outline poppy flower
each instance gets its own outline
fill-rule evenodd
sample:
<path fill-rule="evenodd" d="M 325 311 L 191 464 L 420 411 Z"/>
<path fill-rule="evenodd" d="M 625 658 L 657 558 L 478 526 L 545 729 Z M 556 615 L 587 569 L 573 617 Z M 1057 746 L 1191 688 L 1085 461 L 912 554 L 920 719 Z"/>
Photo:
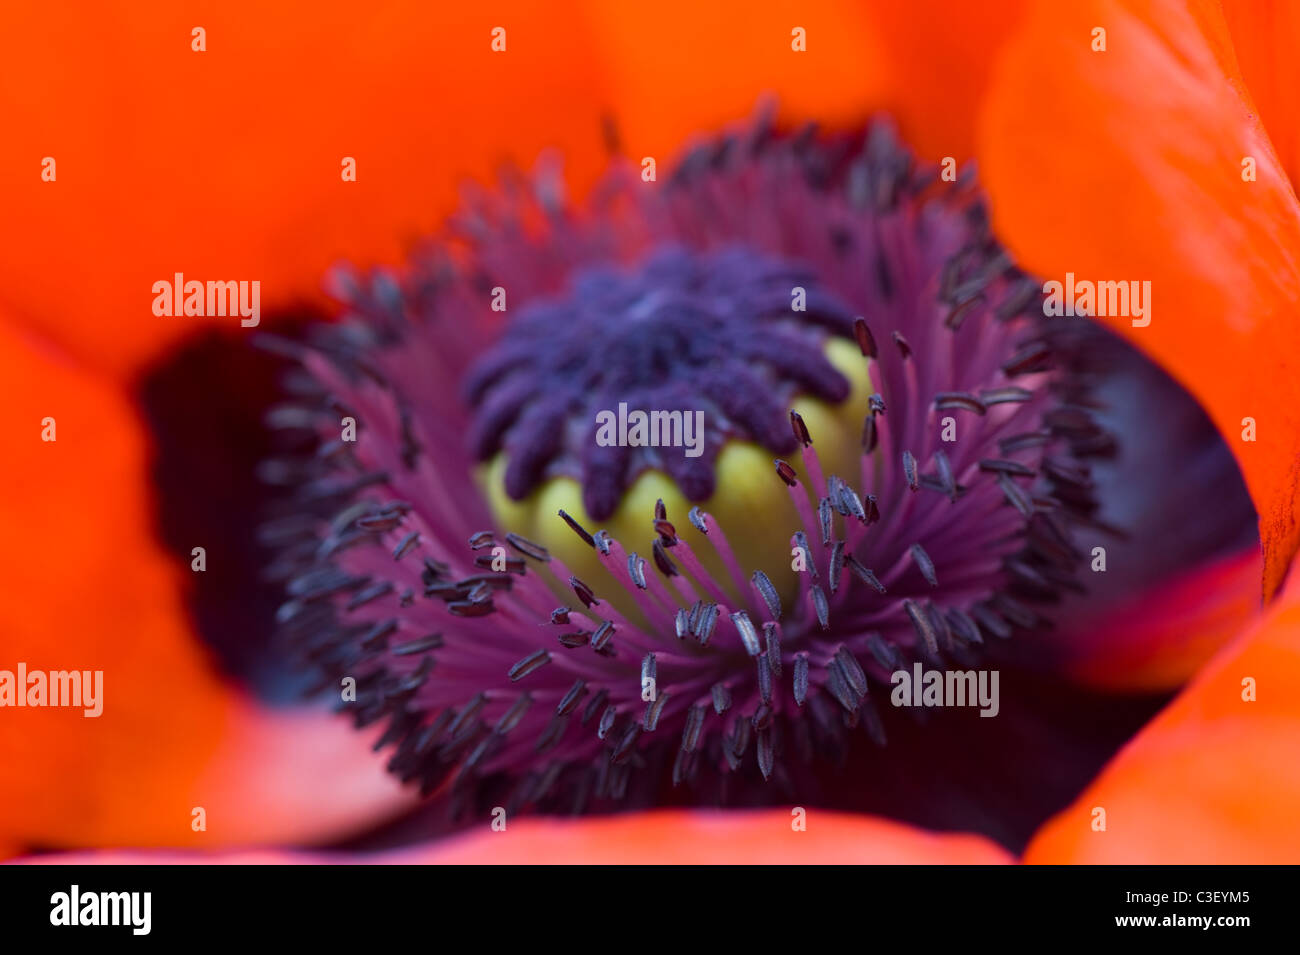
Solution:
<path fill-rule="evenodd" d="M 1254 10 L 1099 4 L 910 11 L 830 3 L 792 22 L 783 10 L 641 15 L 584 4 L 560 27 L 535 12 L 320 11 L 314 34 L 280 13 L 214 14 L 200 36 L 173 11 L 108 11 L 74 29 L 15 11 L 13 63 L 111 59 L 101 35 L 132 36 L 143 50 L 114 79 L 115 124 L 67 110 L 87 94 L 85 77 L 4 93 L 24 146 L 58 174 L 14 188 L 17 244 L 2 266 L 7 405 L 33 437 L 16 456 L 8 516 L 27 546 L 10 556 L 6 649 L 30 668 L 104 670 L 104 716 L 31 708 L 6 714 L 4 845 L 12 849 L 332 844 L 405 812 L 403 820 L 348 845 L 373 851 L 510 816 L 509 834 L 459 835 L 395 854 L 395 860 L 606 858 L 596 846 L 659 859 L 837 859 L 938 861 L 1209 860 L 1292 858 L 1294 615 L 1296 408 L 1280 309 L 1295 299 L 1288 115 L 1272 46 L 1288 34 Z M 262 358 L 227 317 L 150 314 L 146 290 L 175 275 L 263 278 Z M 980 715 L 889 706 L 897 672 L 976 670 L 1000 678 Z M 1150 282 L 1145 314 L 1053 319 L 1043 282 L 1067 275 Z M 134 131 L 156 116 L 195 115 L 238 114 L 262 153 L 183 140 L 174 158 Z M 308 670 L 364 733 L 312 706 L 274 706 L 266 698 L 301 688 Z M 453 189 L 504 152 L 532 156 L 544 159 L 464 192 Z M 254 492 L 248 455 L 271 445 L 250 414 L 281 433 Z M 437 103 L 437 122 L 411 109 L 413 89 L 467 90 Z M 641 434 L 651 411 L 690 454 L 669 453 Z M 516 812 L 622 813 L 566 823 Z M 761 91 L 779 96 L 776 116 L 751 110 Z M 447 57 L 424 55 L 428 36 L 444 37 Z M 790 805 L 815 815 L 795 832 Z M 281 644 L 259 639 L 274 616 Z"/>

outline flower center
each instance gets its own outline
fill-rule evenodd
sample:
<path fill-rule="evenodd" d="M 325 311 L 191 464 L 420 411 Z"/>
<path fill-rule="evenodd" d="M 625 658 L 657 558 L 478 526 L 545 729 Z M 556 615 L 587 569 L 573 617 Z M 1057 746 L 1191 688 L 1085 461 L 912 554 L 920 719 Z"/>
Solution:
<path fill-rule="evenodd" d="M 626 270 L 607 266 L 579 272 L 568 294 L 528 305 L 505 329 L 500 341 L 470 370 L 464 391 L 474 410 L 469 443 L 477 459 L 490 463 L 483 483 L 499 526 L 518 530 L 557 550 L 580 575 L 597 565 L 555 517 L 561 509 L 585 526 L 602 526 L 615 538 L 636 541 L 651 531 L 651 503 L 662 502 L 680 516 L 698 504 L 739 529 L 755 520 L 788 523 L 797 517 L 785 495 L 772 492 L 771 455 L 790 455 L 800 444 L 791 428 L 791 409 L 818 427 L 837 463 L 856 470 L 857 432 L 868 408 L 869 368 L 852 344 L 855 315 L 808 270 L 743 246 L 701 251 L 676 246 L 655 250 L 644 264 Z M 779 534 L 744 535 L 748 559 L 779 563 L 789 547 Z M 711 553 L 705 563 L 716 574 L 725 570 Z"/>
<path fill-rule="evenodd" d="M 883 745 L 891 675 L 917 661 L 934 668 L 975 665 L 984 643 L 1039 629 L 1062 588 L 1079 589 L 1074 529 L 1095 511 L 1086 459 L 1112 449 L 1090 412 L 1090 352 L 1078 334 L 1042 318 L 1040 284 L 1019 272 L 993 238 L 971 183 L 939 183 L 876 124 L 864 142 L 780 137 L 763 128 L 689 158 L 661 193 L 613 177 L 614 202 L 582 222 L 553 207 L 555 188 L 535 190 L 548 231 L 528 240 L 481 208 L 469 215 L 480 245 L 471 261 L 422 262 L 401 285 L 383 275 L 344 288 L 357 320 L 323 336 L 303 364 L 332 397 L 312 410 L 318 440 L 285 560 L 295 568 L 280 617 L 307 657 L 333 680 L 355 679 L 357 721 L 389 718 L 394 771 L 431 789 L 446 781 L 478 806 L 508 786 L 511 804 L 579 808 L 603 801 L 650 800 L 664 779 L 710 792 L 726 776 L 762 784 L 783 764 L 818 758 L 858 726 Z M 504 288 L 521 275 L 552 275 L 563 252 L 559 281 L 537 280 L 489 343 L 445 323 L 488 279 Z M 361 427 L 339 440 L 339 414 Z M 777 774 L 797 791 L 797 771 Z"/>
<path fill-rule="evenodd" d="M 501 342 L 470 373 L 466 391 L 476 410 L 470 443 L 481 461 L 505 449 L 504 488 L 511 499 L 521 500 L 547 477 L 566 475 L 581 479 L 584 510 L 596 521 L 611 517 L 634 478 L 652 467 L 664 471 L 691 501 L 703 501 L 715 492 L 715 459 L 727 440 L 746 440 L 786 454 L 796 446 L 787 421 L 790 403 L 796 391 L 836 403 L 849 396 L 849 383 L 823 353 L 828 333 L 851 339 L 854 316 L 849 308 L 821 287 L 812 273 L 744 247 L 701 253 L 681 248 L 662 249 L 636 270 L 598 269 L 579 274 L 568 298 L 532 304 L 508 326 Z"/>

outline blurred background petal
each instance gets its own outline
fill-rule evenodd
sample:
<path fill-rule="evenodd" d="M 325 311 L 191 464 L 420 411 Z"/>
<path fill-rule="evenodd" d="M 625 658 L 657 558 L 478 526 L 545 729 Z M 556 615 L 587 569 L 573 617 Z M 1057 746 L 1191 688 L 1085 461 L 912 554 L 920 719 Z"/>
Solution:
<path fill-rule="evenodd" d="M 826 126 L 856 124 L 871 111 L 886 110 L 893 115 L 904 138 L 920 156 L 935 161 L 950 154 L 962 162 L 974 156 L 979 109 L 1000 51 L 1024 14 L 1020 0 L 1003 0 L 991 6 L 943 0 L 922 4 L 904 4 L 889 0 L 827 0 L 814 4 L 726 1 L 702 6 L 685 0 L 670 0 L 647 7 L 583 0 L 582 8 L 597 39 L 618 123 L 630 156 L 672 152 L 693 135 L 725 125 L 750 112 L 759 93 L 774 96 L 783 119 L 798 124 L 813 119 Z M 807 54 L 791 56 L 791 31 L 804 28 Z"/>
<path fill-rule="evenodd" d="M 873 29 L 879 33 L 889 86 L 885 106 L 897 117 L 903 137 L 921 156 L 933 162 L 950 155 L 962 163 L 976 155 L 978 119 L 1004 45 L 1020 26 L 1027 4 L 1019 0 L 1003 0 L 985 5 L 951 0 L 933 0 L 923 3 L 900 3 L 895 0 L 871 0 L 863 6 L 870 12 Z"/>
<path fill-rule="evenodd" d="M 504 832 L 482 831 L 435 843 L 382 853 L 352 855 L 333 853 L 239 853 L 208 858 L 157 853 L 80 853 L 31 858 L 23 861 L 78 864 L 204 862 L 239 864 L 294 863 L 490 864 L 1002 864 L 1014 861 L 1010 855 L 982 836 L 930 832 L 872 817 L 813 810 L 808 810 L 806 831 L 792 830 L 793 811 L 736 812 L 666 811 L 574 820 L 532 819 L 508 822 Z"/>
<path fill-rule="evenodd" d="M 165 555 L 153 537 L 145 435 L 135 411 L 115 387 L 87 373 L 78 361 L 0 320 L 0 400 L 10 441 L 0 511 L 7 544 L 0 552 L 8 599 L 0 603 L 1 669 L 103 670 L 103 715 L 88 719 L 80 708 L 7 708 L 0 724 L 0 845 L 45 846 L 152 844 L 214 847 L 267 840 L 335 838 L 409 803 L 367 747 L 367 739 L 323 709 L 300 715 L 271 713 L 236 693 L 219 679 L 191 629 L 184 599 L 190 572 Z M 191 831 L 191 811 L 197 805 L 208 809 L 207 832 Z M 41 440 L 45 417 L 54 418 L 56 441 Z M 332 785 L 319 786 L 327 771 Z"/>
<path fill-rule="evenodd" d="M 1295 816 L 1300 790 L 1300 581 L 1292 580 L 1263 620 L 1225 650 L 1147 727 L 1121 753 L 1073 805 L 1044 826 L 1027 849 L 1026 861 L 1056 863 L 1266 864 L 1293 863 L 1300 855 L 1300 824 Z M 1105 809 L 1106 831 L 1093 831 L 1094 808 Z M 1253 690 L 1254 701 L 1244 698 Z"/>
<path fill-rule="evenodd" d="M 132 371 L 204 320 L 153 316 L 151 285 L 179 271 L 198 279 L 261 280 L 264 310 L 317 296 L 324 271 L 338 259 L 394 261 L 414 237 L 431 232 L 452 208 L 463 178 L 484 178 L 509 157 L 528 163 L 544 146 L 563 146 L 573 183 L 591 182 L 603 162 L 598 44 L 580 19 L 519 0 L 483 6 L 376 3 L 99 4 L 76 8 L 33 2 L 8 3 L 0 36 L 0 109 L 6 117 L 6 148 L 0 155 L 0 177 L 6 184 L 6 253 L 0 257 L 0 308 L 89 363 L 120 373 Z M 507 53 L 491 52 L 491 29 L 507 26 Z M 57 182 L 41 182 L 41 160 L 56 158 Z M 342 159 L 357 159 L 357 182 L 341 181 Z M 191 51 L 191 29 L 205 28 L 207 52 Z"/>
<path fill-rule="evenodd" d="M 890 83 L 886 50 L 887 34 L 881 32 L 870 8 L 854 0 L 830 0 L 811 5 L 733 0 L 708 4 L 674 0 L 644 6 L 585 0 L 579 6 L 598 40 L 616 121 L 629 156 L 655 155 L 661 162 L 671 159 L 684 141 L 749 115 L 760 95 L 774 95 L 784 119 L 800 123 L 813 119 L 828 124 L 860 122 L 868 108 L 882 106 Z M 797 27 L 805 29 L 807 54 L 792 54 L 792 31 Z"/>
<path fill-rule="evenodd" d="M 1239 636 L 1257 615 L 1262 560 L 1254 547 L 1203 565 L 1161 583 L 1095 615 L 1081 612 L 1064 626 L 1065 634 L 1051 649 L 1056 664 L 1081 683 L 1094 687 L 1127 692 L 1147 692 L 1182 687 L 1218 650 Z"/>

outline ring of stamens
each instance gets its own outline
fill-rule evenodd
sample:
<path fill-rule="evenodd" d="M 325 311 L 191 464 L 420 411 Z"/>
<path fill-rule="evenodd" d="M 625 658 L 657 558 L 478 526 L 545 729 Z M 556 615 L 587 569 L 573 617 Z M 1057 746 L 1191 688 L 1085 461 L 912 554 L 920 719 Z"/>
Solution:
<path fill-rule="evenodd" d="M 935 667 L 972 664 L 984 643 L 1045 628 L 1045 609 L 1063 589 L 1079 587 L 1073 530 L 1096 510 L 1086 460 L 1111 449 L 1111 438 L 1093 421 L 1081 341 L 1043 322 L 1039 284 L 1018 271 L 993 238 L 971 183 L 938 184 L 876 123 L 863 145 L 776 136 L 764 127 L 686 158 L 668 190 L 637 214 L 659 249 L 617 270 L 602 259 L 570 276 L 570 293 L 550 288 L 497 342 L 466 349 L 478 361 L 465 386 L 478 416 L 431 407 L 430 364 L 464 369 L 464 355 L 438 356 L 437 317 L 471 285 L 465 274 L 425 267 L 405 282 L 351 279 L 345 294 L 359 321 L 320 335 L 311 347 L 271 342 L 304 365 L 291 427 L 317 435 L 294 462 L 305 474 L 296 511 L 269 524 L 289 596 L 279 615 L 286 633 L 328 685 L 352 677 L 357 697 L 342 704 L 362 724 L 387 718 L 392 770 L 430 791 L 448 781 L 455 795 L 476 805 L 507 790 L 509 804 L 580 810 L 603 801 L 650 801 L 661 777 L 702 789 L 725 774 L 795 783 L 779 767 L 840 749 L 846 733 L 859 729 L 884 746 L 887 726 L 876 701 L 892 672 L 918 660 Z M 448 486 L 447 458 L 462 466 L 502 450 L 520 459 L 511 493 L 520 497 L 557 469 L 582 475 L 588 512 L 609 513 L 631 471 L 582 467 L 566 423 L 591 397 L 639 387 L 674 393 L 718 356 L 712 349 L 671 362 L 679 317 L 707 315 L 719 340 L 736 310 L 790 321 L 778 307 L 753 304 L 789 294 L 789 261 L 809 270 L 808 286 L 826 289 L 821 328 L 856 343 L 875 390 L 861 428 L 855 473 L 828 472 L 807 423 L 789 408 L 793 391 L 825 382 L 825 398 L 840 392 L 806 340 L 797 362 L 768 364 L 762 415 L 723 414 L 711 438 L 717 448 L 741 432 L 773 450 L 772 487 L 789 498 L 798 524 L 761 530 L 781 537 L 804 566 L 791 587 L 778 578 L 787 568 L 752 566 L 738 540 L 756 529 L 723 526 L 702 509 L 647 514 L 643 539 L 623 542 L 562 512 L 552 518 L 557 533 L 575 534 L 598 558 L 602 579 L 579 577 L 547 546 L 492 524 L 484 507 Z M 809 238 L 758 235 L 778 250 L 748 247 L 713 219 L 673 224 L 683 209 L 768 188 L 797 195 Z M 612 361 L 581 353 L 552 323 L 593 309 L 614 323 L 620 301 L 631 322 L 648 322 L 652 374 L 627 357 Z M 335 438 L 341 411 L 363 426 L 354 446 Z M 696 499 L 713 488 L 696 470 L 679 476 Z M 594 237 L 567 236 L 580 263 Z M 720 409 L 726 392 L 700 387 L 700 397 Z M 705 296 L 714 310 L 690 308 L 692 295 Z M 572 288 L 604 291 L 579 302 Z M 769 404 L 780 409 L 783 425 L 776 433 Z M 573 389 L 554 387 L 579 368 Z M 468 452 L 448 450 L 468 432 Z M 946 418 L 960 437 L 945 441 Z"/>

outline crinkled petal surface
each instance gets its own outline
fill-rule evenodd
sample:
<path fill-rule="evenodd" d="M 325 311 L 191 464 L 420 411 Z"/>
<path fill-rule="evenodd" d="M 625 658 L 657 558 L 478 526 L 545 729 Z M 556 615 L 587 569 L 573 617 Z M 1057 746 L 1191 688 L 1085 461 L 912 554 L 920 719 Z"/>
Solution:
<path fill-rule="evenodd" d="M 1300 59 L 1295 55 L 1300 42 L 1300 6 L 1288 0 L 1224 0 L 1223 9 L 1242 76 L 1283 166 L 1294 184 L 1300 171 Z"/>
<path fill-rule="evenodd" d="M 1300 295 L 1296 256 L 1300 246 L 1300 213 L 1295 194 L 1240 81 L 1227 28 L 1216 6 L 1165 2 L 1094 2 L 1035 5 L 997 68 L 981 130 L 980 153 L 998 232 L 1029 271 L 1063 280 L 1067 271 L 1087 280 L 1151 281 L 1150 326 L 1133 328 L 1129 317 L 1104 319 L 1162 365 L 1200 399 L 1238 459 L 1259 512 L 1266 597 L 1279 587 L 1300 541 L 1296 511 L 1300 461 L 1300 377 L 1297 373 L 1295 308 Z M 1092 29 L 1106 29 L 1107 49 L 1093 52 Z M 1243 181 L 1243 158 L 1254 160 L 1257 181 Z M 1255 423 L 1257 441 L 1242 440 L 1248 417 Z"/>

